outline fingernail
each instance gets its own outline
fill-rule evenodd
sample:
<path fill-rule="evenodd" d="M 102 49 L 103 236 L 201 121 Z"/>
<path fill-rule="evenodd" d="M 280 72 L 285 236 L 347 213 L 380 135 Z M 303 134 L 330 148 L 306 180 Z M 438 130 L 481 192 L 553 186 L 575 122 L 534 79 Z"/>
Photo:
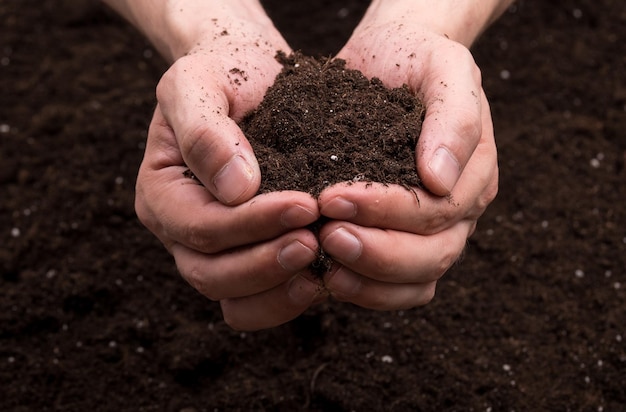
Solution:
<path fill-rule="evenodd" d="M 280 265 L 288 272 L 296 272 L 308 266 L 316 257 L 315 252 L 297 240 L 294 240 L 279 251 L 277 258 Z"/>
<path fill-rule="evenodd" d="M 321 212 L 324 215 L 331 218 L 345 220 L 353 218 L 356 216 L 357 209 L 355 204 L 341 197 L 336 197 L 322 207 Z"/>
<path fill-rule="evenodd" d="M 218 197 L 227 204 L 237 200 L 243 193 L 247 191 L 254 177 L 254 170 L 246 160 L 240 155 L 234 155 L 231 159 L 217 174 L 214 178 L 213 182 L 216 188 Z"/>
<path fill-rule="evenodd" d="M 319 285 L 298 275 L 294 277 L 290 284 L 287 292 L 289 296 L 294 302 L 299 304 L 304 303 L 309 303 L 313 301 L 319 290 Z"/>
<path fill-rule="evenodd" d="M 332 255 L 335 256 L 341 260 L 348 263 L 356 261 L 360 256 L 362 252 L 362 245 L 359 239 L 343 228 L 339 228 L 329 235 L 323 242 L 323 249 L 327 251 Z"/>
<path fill-rule="evenodd" d="M 460 176 L 461 170 L 459 163 L 449 150 L 442 146 L 435 151 L 428 165 L 431 170 L 448 192 L 451 192 Z"/>
<path fill-rule="evenodd" d="M 342 267 L 325 281 L 326 288 L 332 292 L 344 296 L 348 297 L 356 295 L 362 286 L 361 276 L 344 267 Z"/>
<path fill-rule="evenodd" d="M 281 216 L 281 223 L 284 227 L 289 228 L 296 228 L 305 226 L 316 221 L 318 217 L 314 212 L 308 209 L 298 205 L 297 206 L 293 206 L 285 210 Z"/>

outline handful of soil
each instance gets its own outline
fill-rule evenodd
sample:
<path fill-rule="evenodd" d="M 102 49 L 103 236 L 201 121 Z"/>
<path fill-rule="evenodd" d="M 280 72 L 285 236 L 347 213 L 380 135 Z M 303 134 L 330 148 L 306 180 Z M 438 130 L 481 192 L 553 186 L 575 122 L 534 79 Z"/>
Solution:
<path fill-rule="evenodd" d="M 284 67 L 256 110 L 247 115 L 239 125 L 253 147 L 260 166 L 262 177 L 260 193 L 284 190 L 298 190 L 318 196 L 323 189 L 335 183 L 364 181 L 404 185 L 409 191 L 411 186 L 421 186 L 415 163 L 415 148 L 420 132 L 425 110 L 422 104 L 406 87 L 389 89 L 377 78 L 369 80 L 359 71 L 347 69 L 344 60 L 327 58 L 316 59 L 297 53 L 288 56 L 280 52 L 277 57 Z M 311 266 L 312 272 L 320 278 L 331 268 L 332 259 L 321 250 Z M 310 229 L 317 234 L 324 221 L 323 218 L 311 225 Z"/>
<path fill-rule="evenodd" d="M 277 57 L 284 67 L 258 107 L 243 119 L 240 126 L 254 149 L 262 174 L 260 193 L 284 190 L 306 191 L 316 197 L 327 186 L 343 181 L 354 182 L 360 181 L 419 186 L 420 181 L 415 164 L 415 148 L 421 129 L 424 112 L 423 104 L 405 87 L 389 89 L 377 78 L 369 80 L 359 71 L 347 69 L 344 60 L 327 58 L 318 59 L 297 53 L 288 56 L 280 52 Z"/>

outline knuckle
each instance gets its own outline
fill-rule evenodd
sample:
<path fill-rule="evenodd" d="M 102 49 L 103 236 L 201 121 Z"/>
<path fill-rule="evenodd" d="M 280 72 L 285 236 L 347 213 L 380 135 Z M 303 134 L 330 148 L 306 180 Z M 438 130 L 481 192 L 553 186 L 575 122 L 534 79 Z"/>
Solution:
<path fill-rule="evenodd" d="M 219 236 L 203 228 L 190 223 L 190 225 L 183 231 L 182 238 L 191 245 L 194 249 L 203 253 L 210 254 L 221 252 L 223 248 L 219 240 Z"/>
<path fill-rule="evenodd" d="M 429 303 L 434 299 L 436 290 L 436 282 L 431 282 L 423 287 L 419 296 L 416 306 L 423 306 Z"/>
<path fill-rule="evenodd" d="M 423 234 L 427 235 L 431 235 L 440 232 L 444 228 L 450 225 L 450 222 L 458 221 L 458 211 L 451 208 L 443 207 L 433 209 L 430 216 L 424 223 Z"/>
<path fill-rule="evenodd" d="M 214 152 L 216 143 L 214 140 L 209 138 L 210 131 L 205 124 L 200 124 L 184 131 L 178 136 L 180 149 L 184 157 L 191 157 L 191 156 L 201 162 L 209 157 L 210 153 Z"/>
<path fill-rule="evenodd" d="M 147 200 L 142 188 L 138 186 L 136 190 L 134 205 L 135 213 L 140 223 L 144 226 L 151 232 L 161 238 L 162 232 L 160 229 L 161 227 L 157 218 L 157 215 Z"/>
<path fill-rule="evenodd" d="M 452 47 L 451 51 L 456 57 L 456 61 L 460 64 L 466 65 L 466 70 L 470 71 L 476 81 L 480 81 L 481 75 L 480 69 L 477 64 L 471 51 L 465 46 L 459 43 L 454 42 L 456 43 L 452 43 Z"/>
<path fill-rule="evenodd" d="M 224 298 L 220 292 L 220 290 L 215 283 L 212 276 L 208 276 L 196 267 L 193 267 L 182 270 L 184 269 L 178 268 L 181 275 L 185 280 L 187 282 L 202 295 L 213 301 L 218 301 Z"/>
<path fill-rule="evenodd" d="M 462 246 L 460 250 L 455 247 L 447 247 L 449 248 L 444 248 L 431 275 L 428 280 L 432 281 L 436 281 L 440 279 L 459 259 L 462 255 L 463 250 Z"/>
<path fill-rule="evenodd" d="M 476 199 L 474 204 L 470 212 L 467 217 L 476 220 L 482 215 L 487 208 L 494 200 L 496 198 L 499 191 L 499 185 L 498 168 L 496 164 L 494 168 L 494 172 L 484 177 L 482 183 L 483 189 L 481 193 Z"/>
<path fill-rule="evenodd" d="M 220 303 L 222 311 L 223 321 L 224 319 L 225 324 L 235 331 L 251 331 L 257 329 L 251 324 L 249 319 L 242 318 L 241 313 L 237 310 L 237 304 L 234 300 L 230 299 L 222 299 Z"/>
<path fill-rule="evenodd" d="M 491 202 L 495 199 L 497 195 L 499 190 L 497 180 L 497 178 L 492 180 L 487 186 L 486 190 L 484 191 L 482 196 L 478 200 L 478 206 L 480 210 L 484 211 Z"/>
<path fill-rule="evenodd" d="M 169 100 L 171 88 L 174 82 L 177 75 L 178 69 L 178 64 L 174 63 L 163 75 L 157 84 L 156 91 L 156 95 L 157 101 L 161 104 L 166 104 Z"/>
<path fill-rule="evenodd" d="M 398 308 L 395 297 L 388 293 L 376 293 L 378 294 L 373 294 L 369 297 L 369 301 L 367 307 L 373 310 L 381 310 L 379 311 L 393 310 Z"/>
<path fill-rule="evenodd" d="M 452 134 L 463 138 L 462 142 L 464 142 L 473 149 L 478 143 L 482 134 L 482 126 L 479 115 L 472 110 L 468 109 L 462 110 L 460 107 L 457 111 L 458 115 L 454 117 L 454 119 L 450 125 Z"/>
<path fill-rule="evenodd" d="M 236 331 L 244 331 L 243 325 L 239 323 L 237 317 L 233 316 L 232 311 L 228 310 L 227 305 L 228 307 L 228 300 L 221 301 L 223 319 L 226 325 L 232 329 Z"/>
<path fill-rule="evenodd" d="M 140 222 L 146 227 L 150 229 L 154 226 L 153 223 L 154 220 L 152 215 L 149 210 L 150 210 L 144 198 L 137 192 L 135 199 L 134 206 L 135 212 Z"/>

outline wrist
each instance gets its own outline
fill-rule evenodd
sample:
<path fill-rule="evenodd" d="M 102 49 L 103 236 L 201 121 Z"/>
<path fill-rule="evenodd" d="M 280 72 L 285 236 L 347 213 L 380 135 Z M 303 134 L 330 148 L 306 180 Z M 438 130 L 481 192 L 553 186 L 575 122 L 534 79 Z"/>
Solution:
<path fill-rule="evenodd" d="M 144 34 L 147 38 L 168 61 L 172 62 L 187 54 L 204 39 L 217 40 L 228 35 L 235 35 L 239 32 L 254 30 L 260 33 L 268 33 L 270 43 L 273 35 L 278 33 L 258 0 L 232 0 L 216 2 L 173 0 L 103 0 Z"/>
<path fill-rule="evenodd" d="M 263 33 L 265 43 L 280 43 L 284 42 L 258 0 L 231 0 L 215 2 L 179 0 L 170 0 L 170 11 L 166 17 L 165 21 L 167 37 L 164 42 L 168 45 L 169 53 L 174 60 L 187 54 L 205 40 L 213 44 L 223 42 L 232 42 L 232 37 L 246 37 L 246 33 Z M 247 39 L 252 43 L 261 39 L 249 39 Z M 276 47 L 284 47 L 281 43 Z"/>
<path fill-rule="evenodd" d="M 426 0 L 373 0 L 367 12 L 359 26 L 369 26 L 389 23 L 415 25 L 422 27 L 462 44 L 469 48 L 484 30 L 499 17 L 514 0 L 485 0 L 469 1 L 447 0 L 434 1 Z"/>

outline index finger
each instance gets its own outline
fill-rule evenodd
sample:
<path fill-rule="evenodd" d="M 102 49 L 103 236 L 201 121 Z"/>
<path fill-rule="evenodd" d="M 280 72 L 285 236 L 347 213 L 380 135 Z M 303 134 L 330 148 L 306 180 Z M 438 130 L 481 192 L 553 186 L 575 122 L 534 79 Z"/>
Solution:
<path fill-rule="evenodd" d="M 470 204 L 458 204 L 451 199 L 432 195 L 426 191 L 415 187 L 406 187 L 399 185 L 386 185 L 378 183 L 360 183 L 342 183 L 332 186 L 321 193 L 319 197 L 320 210 L 321 214 L 332 219 L 351 222 L 360 226 L 371 227 L 416 233 L 424 235 L 435 233 L 456 223 L 466 217 Z"/>

